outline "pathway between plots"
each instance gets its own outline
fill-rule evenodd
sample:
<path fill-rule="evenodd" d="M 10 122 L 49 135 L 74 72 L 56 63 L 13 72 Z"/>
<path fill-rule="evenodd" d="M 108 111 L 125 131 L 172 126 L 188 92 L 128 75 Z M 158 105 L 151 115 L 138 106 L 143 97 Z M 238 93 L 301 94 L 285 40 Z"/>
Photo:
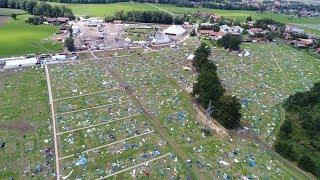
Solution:
<path fill-rule="evenodd" d="M 45 64 L 45 70 L 47 82 L 48 89 L 49 101 L 51 112 L 52 119 L 53 133 L 54 142 L 55 156 L 56 168 L 56 172 L 57 180 L 61 179 L 60 178 L 60 174 L 59 159 L 58 153 L 57 136 L 56 125 L 55 114 L 53 104 L 53 100 L 52 91 L 51 87 L 50 76 L 47 64 Z"/>
<path fill-rule="evenodd" d="M 176 144 L 175 140 L 171 139 L 171 138 L 163 128 L 163 127 L 160 122 L 160 120 L 153 116 L 144 108 L 143 104 L 135 95 L 134 90 L 130 88 L 132 87 L 127 87 L 127 89 L 128 93 L 137 104 L 141 107 L 143 112 L 150 120 L 150 121 L 157 130 L 159 133 L 167 142 L 176 154 L 176 155 L 182 162 L 184 166 L 187 170 L 192 170 L 188 172 L 192 173 L 192 175 L 199 179 L 206 179 L 201 171 L 193 167 L 190 168 L 186 163 L 187 158 L 188 160 L 188 155 L 186 152 L 182 151 L 180 147 Z M 117 79 L 119 83 L 124 84 L 126 84 L 124 80 L 118 75 L 116 71 L 115 71 L 109 67 L 107 67 L 109 72 L 113 75 L 115 79 Z"/>

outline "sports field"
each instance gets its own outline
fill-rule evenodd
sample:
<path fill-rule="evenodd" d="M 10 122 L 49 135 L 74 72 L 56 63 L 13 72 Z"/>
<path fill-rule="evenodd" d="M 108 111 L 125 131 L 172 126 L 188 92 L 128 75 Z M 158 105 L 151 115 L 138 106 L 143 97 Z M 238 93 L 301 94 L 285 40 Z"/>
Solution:
<path fill-rule="evenodd" d="M 227 52 L 226 50 L 217 48 L 213 50 L 211 59 L 217 64 L 219 74 L 230 93 L 240 98 L 243 108 L 244 122 L 254 127 L 256 132 L 258 132 L 266 139 L 270 142 L 274 140 L 285 116 L 281 103 L 290 95 L 298 91 L 304 91 L 310 89 L 314 82 L 320 82 L 320 60 L 304 51 L 300 51 L 294 48 L 285 45 L 267 44 L 244 44 L 242 48 L 249 51 L 250 55 L 246 57 L 233 53 Z"/>
<path fill-rule="evenodd" d="M 10 19 L 4 24 L 0 25 L 0 57 L 29 54 L 32 53 L 48 53 L 57 52 L 62 49 L 62 43 L 55 43 L 50 40 L 45 40 L 56 32 L 58 28 L 57 26 L 41 25 L 36 26 L 25 23 L 29 15 L 19 15 L 16 20 Z"/>

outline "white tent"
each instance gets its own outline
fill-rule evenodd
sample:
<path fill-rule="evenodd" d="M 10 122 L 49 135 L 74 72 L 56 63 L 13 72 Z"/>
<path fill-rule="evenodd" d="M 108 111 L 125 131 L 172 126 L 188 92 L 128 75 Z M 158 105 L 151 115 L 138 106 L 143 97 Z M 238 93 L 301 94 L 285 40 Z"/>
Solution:
<path fill-rule="evenodd" d="M 53 57 L 52 55 L 52 60 L 55 61 L 62 61 L 66 60 L 66 56 L 64 55 L 54 55 Z"/>
<path fill-rule="evenodd" d="M 6 61 L 6 65 L 5 68 L 13 68 L 21 66 L 33 66 L 37 64 L 38 62 L 37 58 L 35 57 L 33 58 L 23 58 L 25 59 L 20 58 L 9 60 Z"/>
<path fill-rule="evenodd" d="M 172 35 L 174 35 L 179 36 L 185 33 L 187 31 L 184 29 L 179 25 L 172 25 L 170 26 L 162 32 L 165 34 Z"/>
<path fill-rule="evenodd" d="M 191 55 L 188 55 L 187 59 L 189 60 L 193 60 L 195 56 L 194 54 L 189 54 Z"/>

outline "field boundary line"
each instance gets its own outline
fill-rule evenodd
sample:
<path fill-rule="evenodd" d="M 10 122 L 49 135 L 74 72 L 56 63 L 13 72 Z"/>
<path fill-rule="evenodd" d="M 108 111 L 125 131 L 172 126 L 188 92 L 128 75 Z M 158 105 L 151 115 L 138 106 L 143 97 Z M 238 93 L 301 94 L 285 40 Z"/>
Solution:
<path fill-rule="evenodd" d="M 117 141 L 107 144 L 103 145 L 90 149 L 80 152 L 81 153 L 87 153 L 91 151 L 97 150 L 105 147 L 110 146 L 114 144 L 115 144 L 125 141 L 139 137 L 155 132 L 154 131 L 153 129 L 152 131 L 150 131 L 137 135 L 133 136 Z M 76 154 L 72 154 L 72 155 L 65 156 L 58 159 L 61 160 L 66 159 L 74 156 Z"/>
<path fill-rule="evenodd" d="M 98 59 L 97 56 L 94 55 L 93 51 L 90 51 L 90 52 L 95 59 Z"/>
<path fill-rule="evenodd" d="M 79 95 L 71 96 L 63 98 L 55 99 L 52 101 L 59 101 L 73 98 L 85 96 L 90 95 L 96 94 L 104 92 L 115 91 L 113 90 L 118 90 L 121 88 L 112 88 L 114 89 L 110 89 L 98 91 L 90 93 L 83 94 Z"/>
<path fill-rule="evenodd" d="M 87 129 L 99 126 L 104 125 L 115 122 L 126 119 L 137 116 L 142 115 L 140 114 L 133 114 L 135 115 L 125 116 L 127 117 L 118 118 L 114 120 L 107 122 L 99 123 L 91 126 L 81 127 L 83 128 L 78 128 L 70 130 L 57 133 L 57 135 L 61 135 L 63 134 L 72 132 L 81 130 L 86 129 Z"/>
<path fill-rule="evenodd" d="M 79 112 L 88 110 L 93 109 L 104 107 L 110 105 L 119 104 L 129 102 L 133 100 L 129 99 L 127 100 L 123 100 L 125 101 L 111 103 L 98 106 L 94 106 L 89 108 L 87 108 L 82 109 L 71 111 L 60 113 L 55 114 L 57 115 L 65 115 L 67 114 Z"/>
<path fill-rule="evenodd" d="M 60 172 L 59 161 L 58 146 L 56 126 L 55 113 L 54 107 L 53 105 L 53 101 L 51 85 L 50 78 L 49 69 L 48 71 L 47 63 L 45 66 L 45 70 L 47 82 L 48 93 L 49 97 L 49 102 L 51 110 L 52 122 L 53 129 L 54 147 L 55 151 L 56 167 L 56 172 L 57 180 L 60 180 Z"/>
<path fill-rule="evenodd" d="M 155 8 L 170 14 L 170 15 L 174 15 L 174 13 L 172 13 L 166 10 L 161 8 L 149 3 L 145 3 Z"/>
<path fill-rule="evenodd" d="M 272 59 L 276 64 L 278 68 L 280 71 L 280 72 L 284 78 L 286 82 L 284 83 L 286 83 L 290 86 L 293 91 L 294 89 L 287 78 L 283 70 L 280 66 L 273 53 L 269 45 L 268 48 L 271 53 Z"/>
<path fill-rule="evenodd" d="M 132 169 L 136 168 L 140 166 L 142 166 L 151 162 L 164 158 L 170 155 L 170 153 L 167 153 L 163 155 L 149 160 L 135 165 L 124 169 L 108 175 L 97 179 L 95 180 L 102 180 L 112 176 L 116 175 L 120 173 L 125 172 Z"/>

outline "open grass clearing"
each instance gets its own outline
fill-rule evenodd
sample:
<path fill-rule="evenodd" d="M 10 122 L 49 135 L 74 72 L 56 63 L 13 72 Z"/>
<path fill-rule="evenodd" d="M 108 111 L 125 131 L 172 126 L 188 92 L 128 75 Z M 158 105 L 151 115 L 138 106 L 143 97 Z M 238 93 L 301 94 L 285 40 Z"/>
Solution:
<path fill-rule="evenodd" d="M 17 9 L 4 8 L 0 8 L 0 16 L 11 16 L 11 14 L 21 15 L 22 14 L 27 14 L 27 12 L 23 10 Z"/>
<path fill-rule="evenodd" d="M 62 48 L 62 43 L 58 42 L 54 42 L 47 39 L 54 34 L 57 30 L 59 26 L 41 25 L 37 25 L 39 26 L 32 25 L 25 23 L 29 15 L 19 15 L 16 20 L 10 19 L 7 23 L 0 25 L 0 57 L 9 56 L 20 55 L 24 55 L 34 53 L 50 53 L 59 52 Z"/>
<path fill-rule="evenodd" d="M 295 25 L 305 24 L 320 25 L 320 18 L 299 18 L 295 16 L 290 16 L 282 14 L 270 13 L 258 13 L 254 11 L 232 10 L 211 9 L 207 8 L 194 8 L 178 7 L 173 5 L 165 4 L 151 3 L 150 5 L 145 3 L 139 3 L 119 2 L 121 3 L 99 4 L 75 4 L 55 3 L 51 3 L 54 4 L 65 5 L 71 9 L 77 15 L 86 15 L 103 17 L 112 15 L 116 12 L 120 10 L 126 11 L 139 10 L 156 11 L 160 11 L 164 10 L 174 14 L 191 14 L 201 12 L 213 13 L 223 17 L 228 18 L 237 19 L 242 21 L 246 20 L 247 17 L 252 16 L 253 19 L 270 18 L 283 23 L 290 24 L 297 24 Z M 320 30 L 312 28 L 306 28 L 306 31 L 320 35 Z"/>
<path fill-rule="evenodd" d="M 62 3 L 58 3 L 50 2 L 51 5 L 64 5 L 71 9 L 74 14 L 80 16 L 92 16 L 103 17 L 107 16 L 114 15 L 114 13 L 120 10 L 124 11 L 124 12 L 128 11 L 137 10 L 143 10 L 156 11 L 157 9 L 149 5 L 144 3 L 124 2 L 117 3 L 103 4 L 86 4 Z"/>

